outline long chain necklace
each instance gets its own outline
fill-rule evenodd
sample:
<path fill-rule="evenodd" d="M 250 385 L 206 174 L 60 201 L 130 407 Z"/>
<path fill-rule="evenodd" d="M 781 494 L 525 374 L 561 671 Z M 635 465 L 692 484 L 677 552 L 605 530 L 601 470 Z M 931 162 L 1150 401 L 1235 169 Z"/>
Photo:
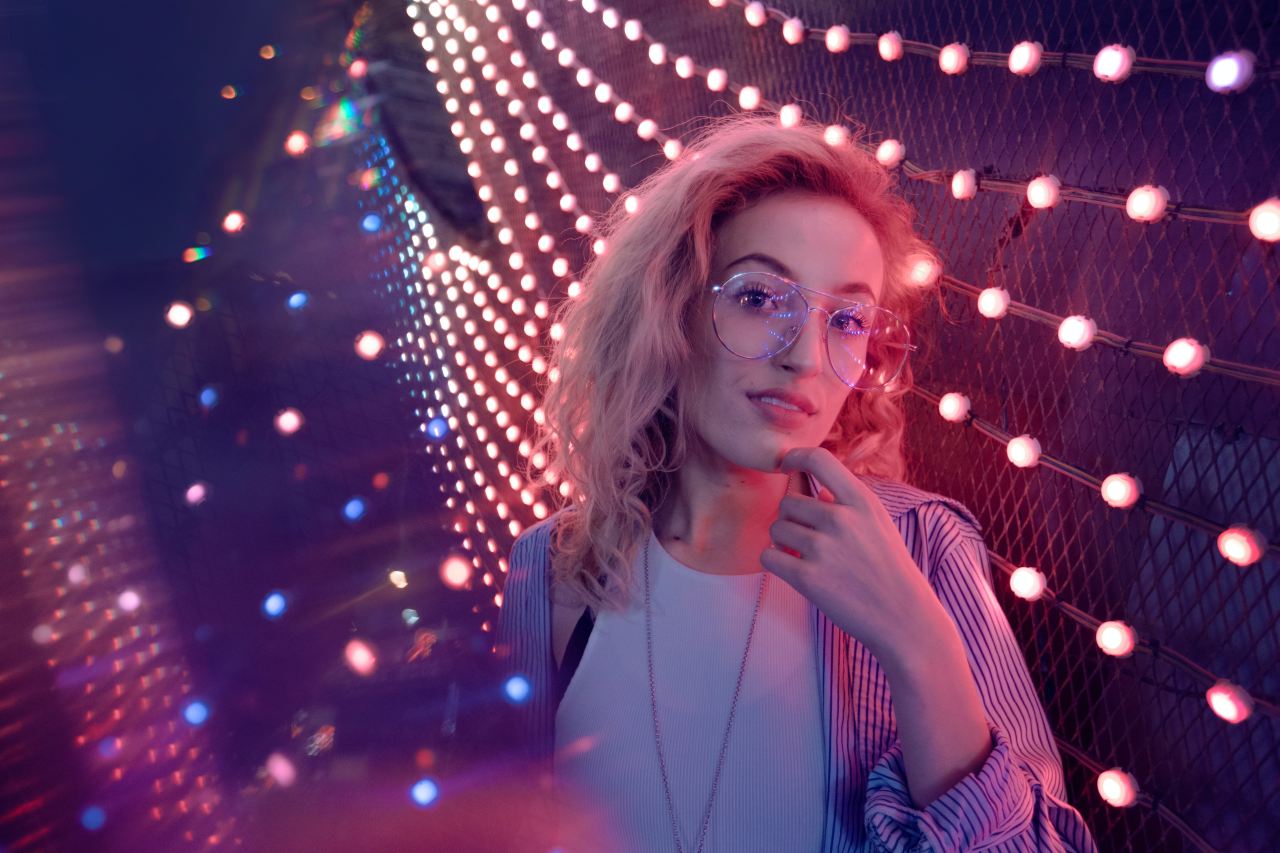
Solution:
<path fill-rule="evenodd" d="M 671 822 L 677 853 L 684 853 L 675 812 L 669 779 L 663 753 L 660 725 L 657 710 L 652 641 L 652 622 L 649 567 L 649 541 L 646 541 L 644 552 L 646 635 L 650 697 L 658 756 L 667 807 Z M 701 853 L 708 828 L 713 805 L 718 793 L 718 783 L 727 750 L 727 745 L 735 714 L 752 640 L 761 608 L 769 572 L 762 572 L 755 607 L 743 657 L 738 671 L 734 695 L 729 710 L 728 721 L 722 741 L 709 799 L 703 817 L 696 853 Z M 792 486 L 789 480 L 787 494 Z"/>

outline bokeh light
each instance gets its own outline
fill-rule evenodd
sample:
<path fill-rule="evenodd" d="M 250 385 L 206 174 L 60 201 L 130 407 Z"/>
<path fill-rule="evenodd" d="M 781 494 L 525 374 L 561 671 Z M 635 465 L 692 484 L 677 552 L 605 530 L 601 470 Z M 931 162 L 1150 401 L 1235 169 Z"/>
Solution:
<path fill-rule="evenodd" d="M 186 328 L 192 321 L 195 315 L 194 306 L 184 301 L 174 301 L 167 306 L 165 313 L 165 320 L 172 328 Z"/>
<path fill-rule="evenodd" d="M 438 785 L 431 779 L 426 778 L 418 780 L 411 788 L 410 793 L 412 801 L 420 807 L 426 807 L 430 805 L 437 799 L 439 792 Z"/>
<path fill-rule="evenodd" d="M 355 342 L 355 351 L 361 358 L 371 361 L 377 359 L 382 353 L 385 347 L 385 339 L 376 331 L 367 330 L 358 335 Z"/>
<path fill-rule="evenodd" d="M 289 407 L 279 411 L 274 418 L 274 426 L 279 434 L 287 436 L 295 434 L 302 426 L 305 420 L 300 411 L 293 407 Z"/>
<path fill-rule="evenodd" d="M 198 699 L 187 704 L 183 711 L 183 716 L 186 721 L 193 726 L 200 726 L 207 720 L 210 712 L 206 703 Z"/>
<path fill-rule="evenodd" d="M 361 676 L 369 676 L 374 672 L 377 666 L 377 656 L 373 647 L 365 640 L 358 638 L 353 638 L 346 645 L 344 651 L 344 658 L 347 665 L 352 671 Z"/>
<path fill-rule="evenodd" d="M 269 593 L 263 600 L 261 607 L 265 616 L 270 619 L 274 619 L 278 618 L 285 613 L 288 604 L 286 596 L 282 592 L 277 590 Z"/>
<path fill-rule="evenodd" d="M 343 516 L 349 521 L 358 521 L 364 516 L 367 510 L 367 505 L 363 498 L 359 497 L 353 497 L 344 504 L 342 511 Z"/>
<path fill-rule="evenodd" d="M 103 808 L 94 805 L 84 808 L 80 815 L 80 822 L 83 827 L 90 831 L 96 831 L 100 829 L 105 825 L 106 819 L 106 814 Z"/>

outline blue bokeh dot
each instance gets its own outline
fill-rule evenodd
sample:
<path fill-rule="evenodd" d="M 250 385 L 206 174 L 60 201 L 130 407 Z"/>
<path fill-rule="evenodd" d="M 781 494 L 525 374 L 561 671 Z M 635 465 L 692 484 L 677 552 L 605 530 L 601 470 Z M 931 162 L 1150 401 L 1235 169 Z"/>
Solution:
<path fill-rule="evenodd" d="M 106 816 L 105 812 L 100 806 L 89 806 L 82 811 L 80 817 L 81 824 L 87 829 L 91 831 L 97 831 L 105 824 Z"/>

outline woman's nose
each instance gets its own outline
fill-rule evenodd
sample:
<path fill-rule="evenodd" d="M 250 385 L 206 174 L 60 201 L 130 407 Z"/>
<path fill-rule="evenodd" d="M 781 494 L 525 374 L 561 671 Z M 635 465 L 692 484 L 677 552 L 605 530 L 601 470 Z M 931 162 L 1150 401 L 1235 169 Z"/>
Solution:
<path fill-rule="evenodd" d="M 782 364 L 804 375 L 811 375 L 821 372 L 824 357 L 826 317 L 820 309 L 810 308 L 806 312 L 803 324 L 794 341 L 780 353 L 779 357 Z M 818 317 L 812 316 L 816 312 Z"/>

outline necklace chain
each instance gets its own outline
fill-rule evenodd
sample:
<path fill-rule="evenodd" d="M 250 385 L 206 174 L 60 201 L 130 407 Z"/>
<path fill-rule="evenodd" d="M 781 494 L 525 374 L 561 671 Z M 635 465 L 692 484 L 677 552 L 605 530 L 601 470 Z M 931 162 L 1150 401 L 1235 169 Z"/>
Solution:
<path fill-rule="evenodd" d="M 646 642 L 647 650 L 649 687 L 656 744 L 666 803 L 671 822 L 677 853 L 684 853 L 674 807 L 670 784 L 663 751 L 660 725 L 657 710 L 653 655 L 649 560 L 649 542 L 646 541 L 643 555 L 645 587 Z M 713 805 L 718 793 L 718 782 L 727 752 L 727 745 L 735 714 L 746 666 L 768 579 L 768 572 L 762 572 L 753 615 L 742 660 L 738 671 L 735 689 L 712 783 L 710 796 L 704 813 L 695 853 L 701 853 L 709 825 Z M 786 493 L 790 492 L 791 485 L 789 480 Z"/>

